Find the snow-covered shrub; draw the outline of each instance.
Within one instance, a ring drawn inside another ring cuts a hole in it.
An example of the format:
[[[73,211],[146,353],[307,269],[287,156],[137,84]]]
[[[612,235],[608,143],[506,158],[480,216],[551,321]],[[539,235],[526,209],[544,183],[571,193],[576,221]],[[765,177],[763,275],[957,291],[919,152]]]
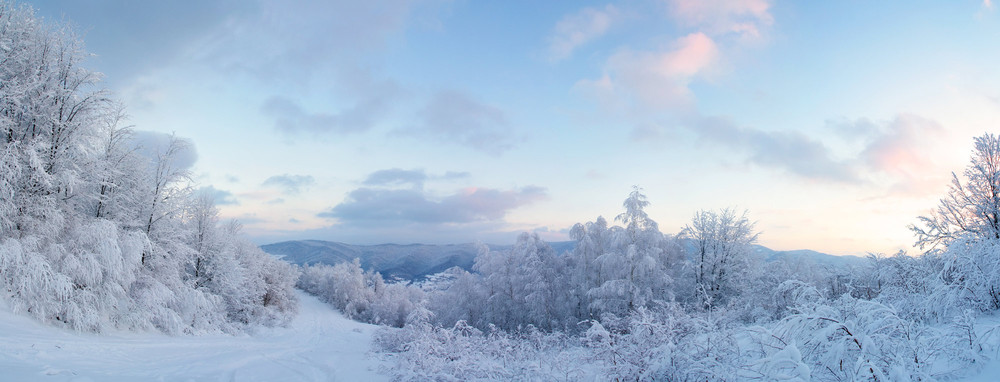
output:
[[[747,328],[745,334],[746,342],[750,343],[746,350],[748,364],[740,369],[740,376],[747,380],[780,381],[789,381],[804,382],[810,380],[812,372],[810,368],[803,360],[802,354],[794,340],[789,342],[775,334],[768,328],[758,326]]]
[[[250,326],[261,325],[268,326],[285,325],[294,317],[298,310],[298,300],[294,292],[299,273],[295,267],[283,261],[273,258],[251,243],[243,240],[233,240],[216,257],[209,277],[202,288],[222,296],[227,317],[232,322]]]
[[[932,293],[932,298],[943,307],[951,308],[942,314],[948,317],[963,311],[967,308],[971,308],[983,311],[1000,309],[1000,241],[996,240],[975,241],[971,240],[959,240],[951,243],[946,250],[940,254],[943,262],[940,277],[943,285]]]
[[[599,323],[595,323],[584,334],[588,348],[593,352],[592,358],[599,363],[605,376],[610,379],[623,380],[649,381],[673,377],[678,365],[674,362],[678,351],[678,340],[682,330],[674,320],[661,320],[656,318],[647,310],[643,308],[630,317],[625,332],[608,331]]]
[[[403,284],[386,284],[379,273],[373,272],[366,272],[361,269],[359,259],[352,262],[345,262],[332,266],[321,264],[305,267],[298,281],[298,287],[316,296],[340,310],[349,318],[371,323],[402,327],[406,322],[410,314],[425,304],[424,293],[419,288]]]
[[[810,284],[797,280],[786,280],[780,284],[774,290],[772,297],[774,306],[776,307],[778,316],[784,317],[786,312],[791,308],[819,302],[824,299],[816,287]]]
[[[678,304],[668,304],[652,309],[640,309],[624,319],[618,320],[607,326],[599,322],[593,322],[588,330],[583,333],[581,339],[590,352],[588,359],[600,366],[601,379],[650,381],[667,380],[738,380],[738,366],[742,351],[736,339],[734,329],[725,325],[714,312],[698,312],[693,314],[686,312]]]
[[[529,380],[543,380],[576,381],[593,372],[584,363],[586,350],[578,345],[577,341],[560,333],[544,333],[532,327],[513,332],[505,332],[493,326],[487,333],[475,328],[460,320],[453,327],[445,328],[428,325],[408,325],[401,329],[384,328],[377,332],[373,341],[377,351],[396,363],[396,367],[388,371],[395,380],[406,381]],[[405,339],[405,343],[399,344],[399,339]]]
[[[796,308],[796,312],[776,324],[773,333],[784,344],[795,344],[800,351],[802,360],[812,370],[815,380],[931,380],[928,340],[918,326],[899,317],[894,309],[877,302],[857,299],[846,295],[834,301],[804,304]]]

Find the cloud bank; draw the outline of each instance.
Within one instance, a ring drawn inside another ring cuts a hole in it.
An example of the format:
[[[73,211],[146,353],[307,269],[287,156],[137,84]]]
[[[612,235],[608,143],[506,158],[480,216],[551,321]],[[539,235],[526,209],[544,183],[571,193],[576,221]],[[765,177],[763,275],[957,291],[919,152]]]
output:
[[[501,220],[509,211],[547,197],[544,189],[532,186],[520,189],[502,190],[483,188],[465,188],[442,198],[435,198],[421,190],[360,188],[351,192],[344,201],[325,212],[321,212],[318,216],[337,219],[341,224],[356,224],[368,226],[396,226],[417,223],[434,225],[447,224],[458,224]]]

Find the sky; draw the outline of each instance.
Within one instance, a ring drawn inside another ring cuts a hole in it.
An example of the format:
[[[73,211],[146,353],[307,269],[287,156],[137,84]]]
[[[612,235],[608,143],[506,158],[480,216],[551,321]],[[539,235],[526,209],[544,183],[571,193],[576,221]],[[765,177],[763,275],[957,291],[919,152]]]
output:
[[[633,186],[640,186],[650,202],[647,211],[665,233],[678,233],[698,210],[746,209],[761,231],[760,244],[779,250],[810,249],[836,254],[916,252],[908,226],[930,211],[946,191],[952,171],[962,173],[976,136],[995,131],[1000,121],[1000,19],[992,1],[878,1],[797,2],[762,0],[505,1],[391,0],[348,1],[206,0],[143,2],[124,0],[39,0],[28,2],[44,20],[70,23],[94,55],[86,65],[106,75],[104,84],[126,105],[130,123],[145,134],[173,134],[193,141],[192,174],[197,186],[215,195],[222,217],[238,219],[255,243],[314,238],[358,244],[409,243],[513,242],[518,232],[535,231],[548,241],[566,240],[572,224],[615,217]]]

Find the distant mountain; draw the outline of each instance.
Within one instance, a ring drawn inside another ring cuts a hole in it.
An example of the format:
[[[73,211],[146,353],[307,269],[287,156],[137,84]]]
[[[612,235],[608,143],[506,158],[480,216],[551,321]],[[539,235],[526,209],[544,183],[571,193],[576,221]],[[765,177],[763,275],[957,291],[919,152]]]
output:
[[[843,266],[860,265],[864,262],[865,258],[852,255],[832,255],[811,250],[802,250],[776,251],[760,245],[754,245],[754,252],[763,257],[764,261],[769,262],[779,260],[796,260],[813,262],[819,265],[834,266]]]
[[[299,265],[327,264],[332,265],[358,258],[363,269],[379,271],[387,280],[412,280],[417,281],[455,266],[468,270],[472,269],[477,250],[475,245],[471,243],[444,245],[410,244],[406,245],[392,244],[368,245],[354,245],[336,242],[312,240],[289,241],[261,246],[264,251],[291,263]],[[560,254],[573,248],[574,241],[549,243]],[[510,249],[512,245],[487,245],[493,251]]]
[[[812,262],[824,266],[842,266],[859,265],[865,261],[863,257],[851,255],[833,255],[812,250],[792,250],[784,251],[774,250],[758,244],[754,244],[751,252],[761,257],[766,262],[781,260],[792,260]],[[691,239],[681,239],[681,245],[689,255],[695,253],[695,242]]]
[[[363,269],[379,271],[386,280],[406,280],[421,281],[432,275],[439,273],[456,266],[471,271],[477,251],[476,246],[472,243],[443,245],[414,244],[402,245],[396,244],[358,245],[316,240],[303,240],[299,241],[289,241],[261,246],[264,251],[291,263],[299,265],[327,264],[334,265],[343,262],[359,259]],[[814,262],[821,265],[844,266],[861,263],[864,259],[856,256],[836,256],[809,250],[777,251],[755,244],[753,251],[767,261],[798,259]],[[570,241],[548,243],[559,254],[574,250],[575,242]],[[512,245],[487,245],[492,251],[509,250]]]

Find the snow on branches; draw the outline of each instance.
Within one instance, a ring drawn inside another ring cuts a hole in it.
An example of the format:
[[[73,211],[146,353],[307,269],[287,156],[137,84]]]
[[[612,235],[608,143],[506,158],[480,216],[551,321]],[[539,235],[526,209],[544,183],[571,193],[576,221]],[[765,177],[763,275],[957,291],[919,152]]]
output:
[[[141,147],[130,126],[124,126],[124,109],[110,99],[110,94],[99,87],[100,74],[86,69],[81,65],[88,55],[72,29],[37,18],[31,8],[0,1],[0,131],[0,298],[9,299],[13,308],[43,320],[80,330],[99,331],[111,328],[164,331],[168,333],[235,332],[261,325],[278,325],[288,322],[298,307],[293,288],[297,274],[293,267],[274,259],[240,237],[237,230],[219,227],[217,211],[192,194],[190,182],[176,160],[186,149],[183,140],[174,138],[168,147]]]

